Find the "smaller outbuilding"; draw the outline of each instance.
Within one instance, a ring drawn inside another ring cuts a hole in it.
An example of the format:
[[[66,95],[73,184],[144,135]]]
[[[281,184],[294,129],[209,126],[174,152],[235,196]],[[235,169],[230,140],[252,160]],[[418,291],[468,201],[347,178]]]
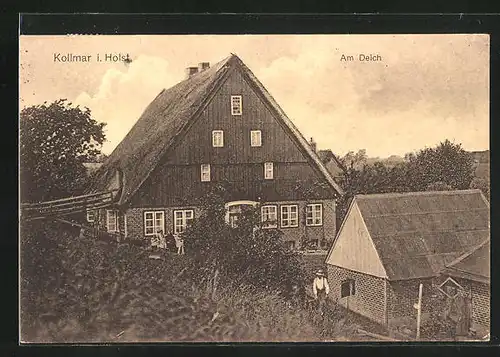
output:
[[[465,291],[465,295],[470,299],[472,328],[481,336],[486,335],[490,330],[490,293],[491,289],[490,280],[490,240],[486,239],[483,243],[458,258],[443,269],[442,274],[443,285],[446,282],[451,282],[458,286],[456,287]]]
[[[330,296],[340,305],[389,328],[398,326],[404,321],[416,317],[415,305],[419,296],[419,286],[423,283],[422,322],[429,317],[432,310],[434,298],[440,294],[445,280],[444,271],[454,279],[458,276],[472,286],[476,320],[488,323],[485,316],[489,314],[489,274],[489,262],[478,256],[487,256],[485,241],[489,242],[490,230],[489,205],[480,190],[448,191],[355,195],[326,259],[331,292]]]

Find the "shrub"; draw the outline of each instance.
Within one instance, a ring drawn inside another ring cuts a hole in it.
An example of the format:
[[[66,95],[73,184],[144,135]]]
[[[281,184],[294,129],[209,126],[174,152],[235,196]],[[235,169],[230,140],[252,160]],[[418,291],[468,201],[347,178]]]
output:
[[[287,248],[282,238],[282,232],[276,229],[259,229],[259,208],[253,208],[245,209],[239,217],[237,227],[230,227],[225,221],[225,211],[222,200],[213,199],[203,208],[203,213],[184,234],[186,250],[193,258],[192,274],[208,281],[216,276],[219,281],[231,281],[250,285],[255,287],[287,291],[294,285],[302,285],[304,281],[302,262],[298,254]]]

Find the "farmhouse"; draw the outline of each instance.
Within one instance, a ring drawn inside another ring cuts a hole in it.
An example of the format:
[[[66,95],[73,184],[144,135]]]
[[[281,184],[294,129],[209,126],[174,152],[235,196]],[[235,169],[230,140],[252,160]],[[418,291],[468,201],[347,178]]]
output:
[[[441,269],[489,238],[489,205],[479,190],[376,194],[355,196],[326,259],[332,296],[339,304],[372,320],[389,327],[396,325],[403,319],[415,316],[414,304],[418,302],[419,284],[423,284],[422,314],[424,320],[431,310],[431,298],[441,293],[438,288],[442,283]]]
[[[442,279],[444,284],[448,279],[460,289],[464,289],[471,302],[471,313],[472,327],[482,335],[489,332],[490,326],[490,240],[486,239],[483,243],[462,255],[445,267],[442,272]]]
[[[260,206],[263,228],[278,228],[283,231],[285,240],[294,248],[304,241],[328,242],[333,240],[335,233],[335,203],[341,191],[311,146],[255,76],[237,56],[233,54],[211,67],[206,61],[195,67],[187,67],[187,79],[159,93],[126,136],[100,168],[90,191],[95,192],[111,189],[118,189],[114,206],[97,212],[97,221],[102,227],[127,239],[148,239],[158,229],[174,233],[182,233],[190,223],[200,215],[200,199],[216,185],[223,185],[226,191],[228,223],[236,225],[238,215],[245,205]]]

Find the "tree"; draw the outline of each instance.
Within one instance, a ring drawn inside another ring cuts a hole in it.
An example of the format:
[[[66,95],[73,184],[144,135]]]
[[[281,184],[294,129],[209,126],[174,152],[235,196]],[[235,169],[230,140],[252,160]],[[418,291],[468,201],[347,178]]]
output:
[[[364,166],[367,162],[368,156],[367,158],[366,149],[361,149],[356,153],[350,151],[341,158],[340,159],[340,160],[345,167],[350,168],[359,168]]]
[[[406,164],[407,168],[408,188],[412,191],[425,191],[429,185],[439,182],[447,185],[453,189],[465,189],[469,188],[474,172],[474,161],[472,155],[463,149],[460,144],[455,144],[446,139],[437,146],[433,148],[426,148],[416,153],[408,154]]]
[[[59,198],[69,195],[80,194],[83,190],[86,178],[86,170],[82,163],[94,161],[101,153],[101,147],[105,140],[104,123],[99,123],[92,118],[90,110],[86,108],[75,107],[64,99],[48,104],[37,105],[25,108],[20,112],[20,168],[21,202],[33,202]]]

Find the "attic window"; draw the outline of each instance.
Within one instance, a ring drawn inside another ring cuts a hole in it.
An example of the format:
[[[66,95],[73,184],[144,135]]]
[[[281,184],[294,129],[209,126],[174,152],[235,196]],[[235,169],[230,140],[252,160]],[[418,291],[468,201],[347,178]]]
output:
[[[251,130],[251,147],[258,147],[262,146],[262,138],[261,131],[259,130]]]
[[[212,146],[215,147],[223,147],[224,145],[224,138],[223,131],[221,130],[215,130],[213,131],[212,132]]]
[[[231,114],[234,115],[241,116],[242,114],[242,96],[240,95],[235,95],[231,96]]]
[[[274,175],[274,171],[273,164],[272,162],[268,162],[264,163],[264,179],[273,179]]]
[[[206,182],[210,181],[210,164],[202,164],[201,167],[201,180],[202,182]]]

